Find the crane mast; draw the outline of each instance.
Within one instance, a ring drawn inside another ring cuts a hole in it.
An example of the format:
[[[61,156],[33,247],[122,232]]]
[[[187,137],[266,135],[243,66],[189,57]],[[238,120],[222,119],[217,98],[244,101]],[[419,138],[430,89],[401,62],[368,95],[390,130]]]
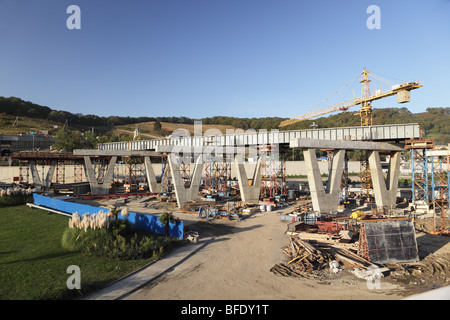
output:
[[[361,103],[360,117],[361,119],[361,126],[371,126],[372,124],[372,109],[370,97],[371,97],[369,84],[371,80],[369,79],[368,78],[368,72],[367,72],[364,67],[363,74],[363,79],[359,82],[362,83],[362,94],[363,100]]]

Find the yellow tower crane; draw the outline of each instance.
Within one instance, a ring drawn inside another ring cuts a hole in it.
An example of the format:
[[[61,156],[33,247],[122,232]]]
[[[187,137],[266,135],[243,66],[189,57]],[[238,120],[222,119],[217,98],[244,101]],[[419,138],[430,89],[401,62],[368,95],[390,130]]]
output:
[[[358,81],[362,84],[362,92],[361,97],[357,97],[322,108],[282,122],[280,123],[280,127],[283,127],[306,120],[315,118],[319,116],[339,111],[346,111],[351,107],[358,105],[360,105],[361,126],[372,126],[372,102],[390,96],[397,95],[397,103],[405,103],[410,101],[410,91],[416,89],[420,88],[424,86],[417,81],[411,82],[406,82],[399,84],[394,84],[368,71],[364,68],[363,72],[361,73],[349,83],[344,86],[345,87],[362,75],[362,80]],[[374,78],[390,85],[390,90],[375,89],[373,94],[371,93],[369,84],[372,80],[369,79],[369,74]]]
[[[279,127],[283,127],[306,120],[315,118],[319,116],[338,111],[346,111],[351,107],[361,105],[359,113],[361,121],[361,126],[372,126],[372,102],[390,96],[397,95],[397,103],[406,103],[410,101],[410,91],[416,89],[420,88],[424,86],[417,81],[411,82],[404,82],[399,84],[395,84],[384,79],[368,71],[364,68],[362,72],[350,82],[333,94],[335,94],[351,83],[362,75],[362,79],[358,82],[362,83],[362,90],[361,97],[355,97],[352,99],[341,102],[313,111],[309,112],[298,117],[281,122]],[[368,162],[368,154],[366,151],[361,158],[361,172],[360,179],[364,197],[369,198],[372,185],[370,170]],[[389,90],[384,90],[375,88],[373,95],[370,90],[370,82],[369,75],[376,79],[385,83],[390,86]],[[330,97],[324,100],[328,100]]]

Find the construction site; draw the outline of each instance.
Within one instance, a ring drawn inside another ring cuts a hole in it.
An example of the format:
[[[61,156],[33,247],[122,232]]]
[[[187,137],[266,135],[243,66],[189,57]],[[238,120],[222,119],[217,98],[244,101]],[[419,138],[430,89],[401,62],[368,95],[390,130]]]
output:
[[[97,149],[77,149],[70,153],[46,150],[13,152],[10,160],[16,164],[10,181],[0,185],[3,189],[32,188],[35,193],[54,199],[112,209],[125,206],[133,212],[154,217],[170,210],[183,224],[182,238],[196,243],[209,239],[211,244],[171,272],[137,292],[130,298],[141,299],[219,299],[234,298],[269,299],[302,298],[296,288],[300,287],[312,298],[352,298],[399,299],[449,285],[450,273],[449,217],[450,161],[450,146],[435,146],[434,139],[424,139],[419,123],[372,125],[372,102],[396,95],[398,103],[408,103],[411,98],[410,92],[423,87],[420,82],[388,83],[388,89],[370,85],[372,81],[384,79],[364,69],[357,77],[362,87],[360,96],[316,110],[281,123],[279,130],[209,135],[174,134],[165,138],[98,144]],[[291,124],[336,112],[346,111],[353,107],[359,107],[360,127],[314,128],[303,130],[284,130]],[[207,289],[203,292],[189,295],[179,288],[193,292],[200,284],[195,279],[201,282],[219,281],[224,293],[220,294]],[[301,149],[305,160],[294,162],[282,160],[281,154]],[[362,161],[350,163],[347,154],[356,150],[363,153]],[[243,288],[241,284],[247,277],[254,277],[255,288]],[[318,159],[317,151],[327,152],[327,159]],[[34,204],[43,209],[64,210]],[[211,278],[214,273],[222,274],[215,280]],[[400,177],[409,182],[400,183]]]

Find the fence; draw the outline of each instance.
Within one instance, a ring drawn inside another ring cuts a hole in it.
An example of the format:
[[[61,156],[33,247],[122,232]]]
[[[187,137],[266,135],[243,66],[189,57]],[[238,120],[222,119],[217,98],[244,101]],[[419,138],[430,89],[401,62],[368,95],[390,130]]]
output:
[[[34,193],[33,196],[34,200],[34,204],[66,213],[71,214],[78,212],[80,216],[86,213],[92,214],[97,213],[101,210],[106,212],[110,209],[97,207],[76,203],[60,200]],[[127,219],[131,225],[138,229],[164,235],[165,234],[164,225],[161,224],[156,216],[149,215],[132,212],[129,212],[129,215]],[[179,220],[174,223],[169,223],[169,236],[181,239],[184,237],[184,226],[183,221]],[[124,219],[120,213],[117,218]]]

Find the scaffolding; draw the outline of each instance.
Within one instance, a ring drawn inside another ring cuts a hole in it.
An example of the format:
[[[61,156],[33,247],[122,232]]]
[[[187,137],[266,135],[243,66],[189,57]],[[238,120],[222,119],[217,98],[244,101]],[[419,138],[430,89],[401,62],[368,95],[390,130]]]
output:
[[[65,182],[65,164],[66,164],[65,160],[58,160],[56,164],[56,170],[55,175],[56,173],[55,182],[57,184],[64,184]]]
[[[127,173],[124,179],[125,192],[133,192],[138,190],[143,191],[145,188],[146,172],[145,168],[145,164],[142,157],[127,156],[123,158],[126,165],[126,169]]]
[[[184,158],[183,160],[181,160],[179,167],[181,178],[183,181],[183,183],[186,188],[190,187],[191,180],[190,171],[190,161],[186,161]]]
[[[450,171],[450,158],[449,154],[450,150],[436,150],[433,139],[413,139],[405,141],[405,148],[410,149],[411,155],[412,198],[412,202],[416,207],[416,211],[420,206],[428,212],[431,206],[432,208],[434,223],[434,234],[449,234],[448,228],[449,220],[449,195],[450,183],[449,179]]]
[[[19,160],[19,184],[25,184],[29,183],[29,174],[30,176],[29,169],[29,164],[27,160],[23,161],[24,160]]]
[[[372,194],[373,187],[369,162],[368,157],[369,159],[369,151],[362,151],[362,157],[360,167],[360,180],[362,192],[362,197],[367,199],[367,201],[370,201]]]
[[[98,183],[103,183],[105,175],[105,172],[107,168],[109,162],[108,160],[107,162],[105,158],[93,158],[92,161],[95,176]]]
[[[18,179],[20,183],[26,184],[31,182],[30,175],[31,177],[31,166],[33,165],[37,168],[38,165],[43,166],[40,173],[41,177],[41,181],[45,181],[45,167],[55,166],[55,172],[48,178],[52,178],[55,184],[66,184],[66,167],[69,165],[73,166],[74,177],[73,178],[74,182],[83,182],[84,161],[83,157],[74,155],[71,153],[62,153],[35,151],[23,151],[12,154],[11,159],[19,162],[19,175]]]
[[[344,158],[344,166],[342,174],[341,182],[340,187],[339,201],[340,203],[345,202],[347,201],[348,195],[348,176],[349,178],[348,171],[348,156],[346,151]],[[327,153],[328,169],[329,175],[329,179],[332,166],[334,155],[334,149],[321,149],[322,151],[326,151]]]
[[[160,180],[161,180],[161,193],[169,193],[172,191],[171,176],[170,166],[168,161],[168,155],[164,152],[161,157],[161,161],[162,165]]]
[[[411,167],[412,189],[412,202],[416,205],[423,205],[421,206],[429,205],[428,184],[428,167],[427,150],[434,148],[434,139],[421,139],[413,139],[405,141],[405,149],[410,150],[411,160]]]
[[[261,187],[260,198],[264,200],[265,199],[273,199],[278,196],[287,196],[286,179],[286,164],[285,160],[279,160],[279,147],[271,145],[272,146],[263,146],[259,147],[259,153],[261,161]]]
[[[212,195],[224,196],[228,196],[231,190],[231,161],[229,155],[210,155],[205,162],[205,177],[204,190],[208,193]]]
[[[431,166],[431,200],[433,208],[434,218],[434,229],[433,233],[438,234],[450,234],[446,229],[449,223],[449,199],[450,181],[449,177],[450,173],[450,157],[448,149],[447,152],[443,152],[440,154],[436,152],[430,152]]]

